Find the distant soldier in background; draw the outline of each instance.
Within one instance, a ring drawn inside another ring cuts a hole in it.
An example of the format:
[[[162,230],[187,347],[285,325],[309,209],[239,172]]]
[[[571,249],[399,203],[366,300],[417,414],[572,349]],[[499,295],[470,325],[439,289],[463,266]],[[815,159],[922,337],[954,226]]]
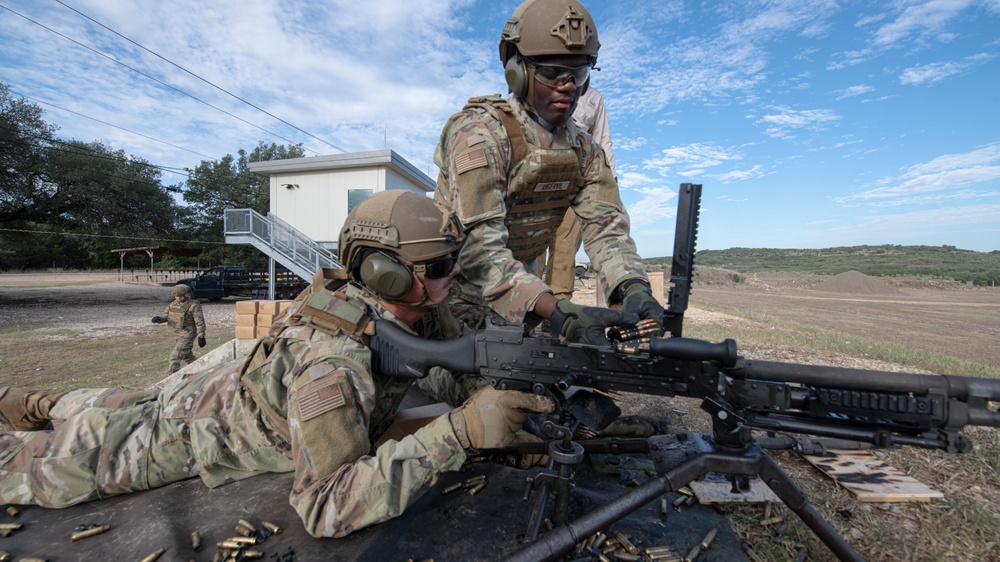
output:
[[[544,271],[543,281],[551,288],[556,299],[571,299],[574,288],[576,255],[582,243],[582,233],[581,222],[573,209],[569,208],[550,245]],[[617,175],[612,142],[603,97],[595,88],[590,87],[581,97],[572,115],[574,123],[581,129],[590,133],[593,138],[602,148],[605,161],[615,177],[615,183],[617,188]]]
[[[170,356],[169,365],[169,373],[174,373],[180,369],[182,360],[188,365],[196,360],[193,350],[194,339],[197,337],[199,347],[204,347],[206,343],[206,326],[201,305],[198,301],[192,298],[192,290],[188,285],[178,284],[173,289],[174,301],[169,304],[165,310],[164,316],[154,316],[151,321],[155,324],[166,323],[175,330],[176,338],[176,344]]]

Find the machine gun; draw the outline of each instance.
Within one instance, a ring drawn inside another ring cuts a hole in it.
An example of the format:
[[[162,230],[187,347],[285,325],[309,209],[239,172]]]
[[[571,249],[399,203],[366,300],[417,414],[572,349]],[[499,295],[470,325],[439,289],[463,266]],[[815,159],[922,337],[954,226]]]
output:
[[[752,428],[857,441],[880,447],[913,446],[965,454],[973,444],[960,430],[969,425],[1000,427],[1000,413],[990,408],[990,402],[1000,402],[1000,379],[890,372],[751,360],[739,356],[734,339],[714,343],[679,336],[690,285],[700,185],[683,184],[679,204],[678,229],[665,327],[676,337],[627,339],[627,329],[620,330],[613,346],[597,346],[565,342],[556,337],[529,335],[525,327],[490,318],[483,328],[453,341],[431,341],[414,336],[384,320],[376,320],[376,334],[371,341],[376,371],[402,377],[423,378],[432,366],[482,376],[498,389],[521,390],[550,396],[561,406],[558,418],[545,421],[539,429],[551,439],[532,450],[550,455],[549,468],[533,478],[540,495],[529,520],[525,546],[509,556],[509,560],[555,560],[572,550],[581,540],[662,495],[713,472],[727,475],[735,493],[749,491],[749,479],[757,474],[842,561],[863,559],[811,505],[798,487],[754,440]],[[656,436],[647,440],[607,441],[575,441],[573,436],[582,425],[599,432],[621,413],[613,401],[602,394],[614,391],[698,398],[712,419],[713,435]],[[610,504],[569,522],[566,510],[572,466],[581,461],[587,448],[594,452],[643,451],[651,455],[659,475]],[[555,493],[554,529],[539,537],[539,527],[549,495]],[[520,445],[518,451],[533,449],[531,445]]]

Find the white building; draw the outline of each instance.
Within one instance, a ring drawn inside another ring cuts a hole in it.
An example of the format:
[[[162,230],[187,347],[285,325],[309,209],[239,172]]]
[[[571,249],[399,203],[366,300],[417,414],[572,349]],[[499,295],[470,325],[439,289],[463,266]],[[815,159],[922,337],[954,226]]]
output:
[[[358,203],[378,191],[401,189],[419,193],[433,192],[435,181],[393,151],[385,150],[248,163],[248,170],[270,178],[270,215],[282,220],[322,246],[335,252],[340,229],[349,211]]]

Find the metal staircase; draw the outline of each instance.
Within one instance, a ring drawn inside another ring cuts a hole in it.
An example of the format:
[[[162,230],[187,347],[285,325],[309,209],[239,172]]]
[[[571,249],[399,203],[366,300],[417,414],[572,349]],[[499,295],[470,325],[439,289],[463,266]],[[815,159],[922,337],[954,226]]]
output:
[[[225,209],[224,214],[224,231],[226,242],[230,244],[248,244],[252,245],[306,281],[311,281],[318,268],[342,268],[334,254],[275,216],[264,216],[251,209]]]

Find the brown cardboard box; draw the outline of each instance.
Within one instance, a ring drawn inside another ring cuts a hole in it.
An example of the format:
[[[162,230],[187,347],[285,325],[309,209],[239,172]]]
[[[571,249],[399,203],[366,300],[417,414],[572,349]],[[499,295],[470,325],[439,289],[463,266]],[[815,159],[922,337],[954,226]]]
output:
[[[252,314],[237,313],[236,318],[236,326],[239,327],[244,326],[248,326],[252,327],[257,325],[257,319],[258,315]]]
[[[236,301],[236,311],[237,315],[244,314],[257,314],[258,310],[258,300],[249,300],[247,301]]]
[[[255,336],[257,340],[265,336],[269,330],[270,326],[256,326],[255,329]]]
[[[293,302],[292,300],[283,300],[277,301],[278,307],[278,314],[282,313],[290,307]]]
[[[260,327],[269,328],[273,323],[275,318],[277,318],[277,315],[263,314],[258,314],[256,317],[256,326]]]
[[[236,326],[236,339],[256,339],[256,326]]]
[[[257,313],[259,314],[274,315],[278,314],[278,301],[262,300],[258,302],[258,308]]]

